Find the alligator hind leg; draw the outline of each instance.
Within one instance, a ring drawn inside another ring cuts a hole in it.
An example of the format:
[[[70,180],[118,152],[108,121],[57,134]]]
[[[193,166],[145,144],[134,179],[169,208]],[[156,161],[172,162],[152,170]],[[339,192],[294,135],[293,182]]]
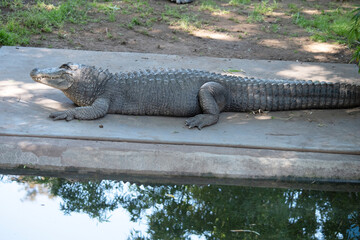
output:
[[[201,86],[199,93],[199,103],[202,110],[204,114],[199,114],[186,120],[185,123],[189,128],[197,127],[199,130],[204,127],[215,124],[218,121],[220,112],[225,108],[227,99],[227,92],[225,88],[221,84],[214,82],[208,82]]]

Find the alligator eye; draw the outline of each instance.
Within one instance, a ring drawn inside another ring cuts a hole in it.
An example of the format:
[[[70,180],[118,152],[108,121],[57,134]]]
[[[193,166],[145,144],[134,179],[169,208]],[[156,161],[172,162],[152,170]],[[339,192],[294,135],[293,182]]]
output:
[[[69,65],[68,64],[64,64],[59,67],[65,69],[70,70],[71,69]]]

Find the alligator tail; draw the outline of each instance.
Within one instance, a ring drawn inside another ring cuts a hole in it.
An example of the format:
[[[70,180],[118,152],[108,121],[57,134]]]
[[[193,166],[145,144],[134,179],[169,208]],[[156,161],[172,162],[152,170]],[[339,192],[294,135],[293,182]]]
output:
[[[332,83],[313,81],[268,81],[258,81],[254,81],[248,82],[242,86],[242,94],[240,101],[241,106],[237,107],[244,111],[253,110],[283,111],[284,110],[311,109],[350,108],[360,106],[360,85],[344,83]]]

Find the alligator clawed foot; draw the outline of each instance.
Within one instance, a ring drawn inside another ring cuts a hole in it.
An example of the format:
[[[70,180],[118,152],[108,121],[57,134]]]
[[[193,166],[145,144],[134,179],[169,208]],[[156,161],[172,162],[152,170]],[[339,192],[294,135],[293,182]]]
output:
[[[209,114],[200,114],[193,117],[189,118],[185,121],[185,125],[191,128],[197,127],[200,131],[203,127],[215,124],[218,121],[219,115]]]
[[[74,119],[75,117],[75,116],[74,112],[70,110],[65,110],[67,111],[62,111],[54,112],[49,115],[50,118],[55,118],[52,120],[56,121],[54,120],[63,120],[70,121]]]

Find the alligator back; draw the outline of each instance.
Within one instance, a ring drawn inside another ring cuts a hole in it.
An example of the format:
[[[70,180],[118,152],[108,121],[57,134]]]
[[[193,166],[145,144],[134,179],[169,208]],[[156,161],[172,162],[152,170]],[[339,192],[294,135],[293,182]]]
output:
[[[312,81],[270,80],[264,80],[225,75],[196,70],[186,69],[178,70],[148,70],[117,74],[115,79],[116,83],[112,82],[111,87],[113,89],[115,84],[126,92],[127,102],[131,102],[135,104],[129,107],[127,112],[126,106],[121,106],[123,113],[131,114],[166,115],[186,116],[199,113],[201,110],[198,106],[198,101],[197,97],[200,87],[207,82],[215,82],[219,83],[227,89],[228,95],[228,101],[224,111],[238,111],[265,110],[274,111],[306,109],[347,108],[360,106],[360,86],[344,83],[332,83]],[[136,104],[142,111],[133,113]]]

